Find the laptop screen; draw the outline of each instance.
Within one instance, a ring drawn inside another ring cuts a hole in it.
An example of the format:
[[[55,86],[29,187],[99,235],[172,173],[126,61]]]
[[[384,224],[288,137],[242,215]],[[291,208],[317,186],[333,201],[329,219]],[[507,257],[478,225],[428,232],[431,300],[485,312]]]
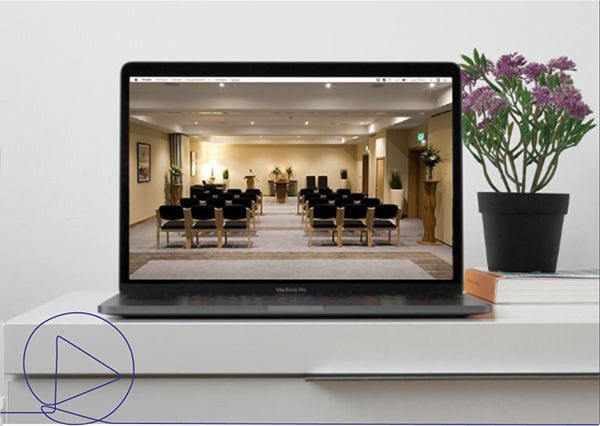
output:
[[[271,77],[189,76],[157,76],[133,75],[129,77],[128,168],[128,282],[230,280],[411,280],[453,280],[454,217],[453,212],[453,104],[451,76]]]

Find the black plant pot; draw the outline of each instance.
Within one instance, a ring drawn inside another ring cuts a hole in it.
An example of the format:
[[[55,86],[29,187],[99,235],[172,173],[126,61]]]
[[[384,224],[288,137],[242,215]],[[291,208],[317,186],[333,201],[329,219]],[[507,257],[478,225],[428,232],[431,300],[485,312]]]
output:
[[[488,267],[491,271],[518,272],[555,272],[560,245],[564,215],[568,212],[569,194],[543,194],[480,192],[478,196],[479,210],[482,215]]]

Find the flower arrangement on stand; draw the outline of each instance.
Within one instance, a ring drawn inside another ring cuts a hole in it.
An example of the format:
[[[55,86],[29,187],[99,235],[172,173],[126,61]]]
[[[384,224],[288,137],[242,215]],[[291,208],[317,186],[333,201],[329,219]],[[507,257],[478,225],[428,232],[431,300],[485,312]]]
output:
[[[427,170],[427,179],[432,181],[433,177],[433,170],[439,163],[443,162],[439,149],[433,147],[432,145],[428,144],[425,149],[421,152],[420,157],[421,160],[424,164]]]
[[[564,56],[551,59],[545,63],[531,62],[518,53],[503,54],[495,63],[475,49],[472,56],[463,55],[462,72],[463,98],[463,143],[482,168],[486,180],[494,192],[483,192],[478,194],[479,205],[483,218],[489,269],[495,270],[529,272],[536,271],[555,272],[564,215],[568,210],[569,194],[541,194],[556,174],[560,157],[565,151],[578,145],[595,126],[593,119],[585,119],[593,112],[584,101],[581,93],[574,85],[572,74],[576,69],[576,63]]]

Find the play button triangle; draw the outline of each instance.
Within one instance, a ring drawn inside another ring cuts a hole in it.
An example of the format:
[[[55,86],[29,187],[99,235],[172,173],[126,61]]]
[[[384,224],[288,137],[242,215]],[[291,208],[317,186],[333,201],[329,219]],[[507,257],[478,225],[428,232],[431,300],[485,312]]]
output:
[[[55,357],[54,388],[53,408],[59,408],[60,405],[78,398],[105,387],[120,380],[122,376],[119,372],[92,354],[76,344],[62,336],[58,335],[56,337]],[[86,368],[86,371],[94,371],[94,374],[102,374],[97,383],[93,383],[92,379],[81,380],[82,385],[78,388],[74,388],[71,380],[68,389],[64,389],[60,382],[60,371],[61,359],[66,358],[70,360],[74,359],[77,356],[77,362],[87,362],[90,368]]]

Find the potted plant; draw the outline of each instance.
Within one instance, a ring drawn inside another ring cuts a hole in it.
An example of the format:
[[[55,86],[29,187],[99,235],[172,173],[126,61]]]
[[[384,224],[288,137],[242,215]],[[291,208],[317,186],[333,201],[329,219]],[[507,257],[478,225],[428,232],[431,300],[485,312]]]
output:
[[[297,182],[294,178],[294,171],[292,167],[293,166],[289,166],[287,167],[286,168],[286,173],[288,181],[288,195],[291,196],[295,196],[297,193]]]
[[[211,167],[211,173],[209,179],[210,183],[213,184],[215,183],[216,179],[214,172],[214,167]]]
[[[174,164],[173,163],[169,169],[169,172],[171,180],[171,184],[174,185],[179,185],[183,182],[181,182],[183,173],[182,168],[182,166]]]
[[[269,174],[270,179],[269,179],[268,183],[269,189],[269,195],[274,197],[275,193],[275,181],[279,180],[279,176],[281,173],[281,169],[277,166],[273,168]]]
[[[478,192],[479,209],[482,214],[488,265],[489,270],[524,272],[555,272],[559,250],[564,216],[568,212],[569,194],[539,193],[550,183],[557,170],[560,156],[565,150],[577,146],[588,132],[595,127],[593,119],[585,119],[592,111],[583,101],[580,91],[574,87],[571,73],[576,70],[575,62],[565,57],[552,59],[546,63],[528,62],[522,55],[514,53],[501,56],[495,64],[474,49],[472,57],[462,55],[463,101],[463,140],[466,147],[482,168],[484,175],[493,192]]]
[[[227,189],[229,184],[229,170],[228,168],[224,168],[222,172],[222,176],[224,188]]]
[[[421,152],[420,157],[421,160],[424,164],[427,170],[427,180],[431,181],[433,178],[433,170],[439,163],[443,162],[439,149],[433,147],[432,145],[428,144],[425,149]]]
[[[341,169],[340,172],[340,180],[341,178],[340,184],[340,188],[348,188],[348,173],[347,169]]]
[[[178,205],[181,198],[182,190],[182,178],[183,174],[182,165],[172,164],[169,169],[170,183],[169,188],[170,186],[169,196],[171,205]]]
[[[390,190],[390,202],[399,206],[401,210],[403,208],[404,194],[400,173],[397,169],[393,169],[391,173],[390,182],[389,180]]]

